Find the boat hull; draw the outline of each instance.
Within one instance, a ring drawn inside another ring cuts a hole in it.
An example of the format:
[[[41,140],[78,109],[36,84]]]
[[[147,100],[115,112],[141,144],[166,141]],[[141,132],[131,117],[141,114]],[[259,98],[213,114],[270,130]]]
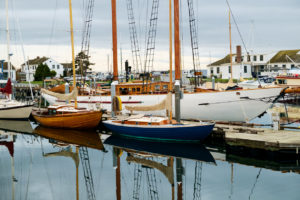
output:
[[[113,134],[140,139],[151,140],[169,141],[188,142],[197,142],[202,140],[206,138],[212,131],[214,124],[212,123],[208,123],[196,125],[161,125],[157,126],[149,125],[133,125],[123,124],[117,123],[111,120],[103,122],[104,126],[111,130]]]
[[[196,119],[205,120],[228,121],[246,122],[255,118],[263,113],[272,105],[274,100],[279,96],[283,88],[276,87],[274,88],[264,88],[244,90],[229,91],[213,92],[185,93],[181,102],[181,115],[183,119]],[[132,106],[137,105],[152,105],[162,101],[167,96],[164,94],[150,94],[148,95],[121,95],[120,97],[124,106],[128,105]],[[78,99],[79,106],[89,108],[89,107],[100,103],[104,109],[111,110],[111,96],[78,96],[77,101]],[[55,97],[43,94],[44,98],[51,104],[59,102]],[[164,115],[165,111],[159,111],[155,112],[151,111],[151,114],[160,115]],[[139,112],[145,114],[150,114],[150,112]],[[173,111],[175,104],[173,101]],[[125,109],[124,112],[128,112]]]
[[[0,119],[18,120],[24,120],[28,119],[31,113],[33,106],[34,105],[21,105],[19,106],[15,106],[7,107],[3,108],[5,107],[0,108]]]
[[[38,111],[33,111],[32,114],[35,120],[43,126],[47,127],[56,128],[78,129],[91,129],[96,128],[99,124],[101,120],[102,116],[102,111],[96,111],[81,113],[62,114],[52,115],[43,115],[38,113]]]

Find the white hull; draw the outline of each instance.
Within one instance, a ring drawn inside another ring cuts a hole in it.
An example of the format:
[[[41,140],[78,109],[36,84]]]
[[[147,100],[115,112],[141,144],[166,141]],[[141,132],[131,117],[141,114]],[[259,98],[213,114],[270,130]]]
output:
[[[31,113],[33,106],[34,105],[29,105],[16,101],[13,100],[9,101],[3,100],[1,101],[0,102],[0,119],[28,119]]]
[[[266,111],[273,103],[273,102],[283,89],[281,88],[262,88],[264,89],[228,91],[217,92],[189,93],[184,94],[181,103],[181,118],[186,119],[216,120],[217,121],[241,121],[239,122],[249,121]],[[128,95],[120,96],[123,103],[123,109],[125,109],[124,105],[152,105],[157,103],[164,99],[167,95],[162,94],[160,95]],[[78,96],[78,100],[79,106],[89,108],[94,107],[96,103],[100,103],[104,109],[111,110],[111,96]],[[57,98],[43,93],[43,97],[51,104],[57,103]],[[155,114],[164,115],[165,111],[154,112],[152,111],[148,114]],[[173,111],[174,107],[174,97],[173,100]]]

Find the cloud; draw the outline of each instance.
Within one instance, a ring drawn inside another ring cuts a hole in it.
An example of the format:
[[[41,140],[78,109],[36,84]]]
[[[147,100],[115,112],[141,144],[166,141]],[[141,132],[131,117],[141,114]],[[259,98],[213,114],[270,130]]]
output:
[[[68,1],[24,0],[13,0],[10,4],[10,21],[12,44],[19,45],[21,41],[17,32],[17,21],[14,15],[19,19],[26,51],[30,58],[37,56],[45,56],[57,58],[61,63],[71,59],[71,54],[66,52],[67,47],[70,43]],[[300,34],[300,27],[296,26],[300,17],[300,2],[296,0],[273,0],[270,4],[269,0],[255,1],[247,0],[243,1],[235,0],[229,0],[231,7],[247,48],[261,52],[300,48],[300,42],[297,38]],[[229,52],[228,13],[227,1],[212,0],[210,1],[194,1],[194,8],[197,21],[198,39],[200,54],[203,66],[213,57],[221,58]],[[111,8],[110,1],[95,1],[94,12],[90,42],[90,47],[97,53],[97,57],[91,56],[98,66],[107,66],[107,54],[111,54]],[[169,36],[168,31],[168,1],[160,1],[158,18],[155,59],[155,69],[164,69],[167,65]],[[152,0],[133,0],[134,12],[141,55],[145,55],[146,43],[145,36],[149,27],[149,17]],[[125,53],[131,51],[126,4],[126,0],[119,0],[117,4],[118,26],[118,46],[122,48]],[[181,14],[181,34],[184,59],[190,69],[192,62],[189,30],[187,1],[181,0],[180,4]],[[84,8],[87,1],[73,1],[73,11],[76,48],[79,52],[81,46]],[[6,41],[5,32],[5,21],[4,2],[0,3],[0,44],[5,45]],[[232,40],[234,46],[242,43],[234,23],[232,21]],[[132,60],[130,53],[123,55],[123,60]],[[0,57],[6,58],[6,50],[1,48]],[[18,65],[21,59],[14,56],[13,61]]]

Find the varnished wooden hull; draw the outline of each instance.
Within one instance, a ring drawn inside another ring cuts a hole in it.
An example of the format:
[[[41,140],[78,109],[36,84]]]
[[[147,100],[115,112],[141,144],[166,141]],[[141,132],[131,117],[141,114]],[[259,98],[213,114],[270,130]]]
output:
[[[33,111],[32,114],[35,120],[41,124],[42,126],[54,128],[58,128],[77,129],[92,129],[97,127],[101,120],[101,119],[103,112],[101,111],[89,111],[81,113],[60,114],[52,115],[47,115],[39,114],[38,111]]]

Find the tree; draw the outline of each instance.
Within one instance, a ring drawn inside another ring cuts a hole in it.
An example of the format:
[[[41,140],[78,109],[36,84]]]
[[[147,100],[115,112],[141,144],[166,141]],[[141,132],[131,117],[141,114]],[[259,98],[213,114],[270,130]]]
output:
[[[78,67],[77,72],[76,70],[76,74],[82,74],[84,77],[87,70],[88,70],[90,65],[94,65],[94,63],[90,63],[89,58],[90,56],[87,55],[82,51],[78,53],[75,58],[75,66]]]
[[[36,82],[37,81],[42,81],[47,77],[51,76],[51,73],[49,68],[46,64],[40,63],[42,64],[39,64],[37,68],[34,76]]]
[[[57,72],[56,74],[56,71],[52,70],[50,73],[50,75],[52,78],[56,76]]]

